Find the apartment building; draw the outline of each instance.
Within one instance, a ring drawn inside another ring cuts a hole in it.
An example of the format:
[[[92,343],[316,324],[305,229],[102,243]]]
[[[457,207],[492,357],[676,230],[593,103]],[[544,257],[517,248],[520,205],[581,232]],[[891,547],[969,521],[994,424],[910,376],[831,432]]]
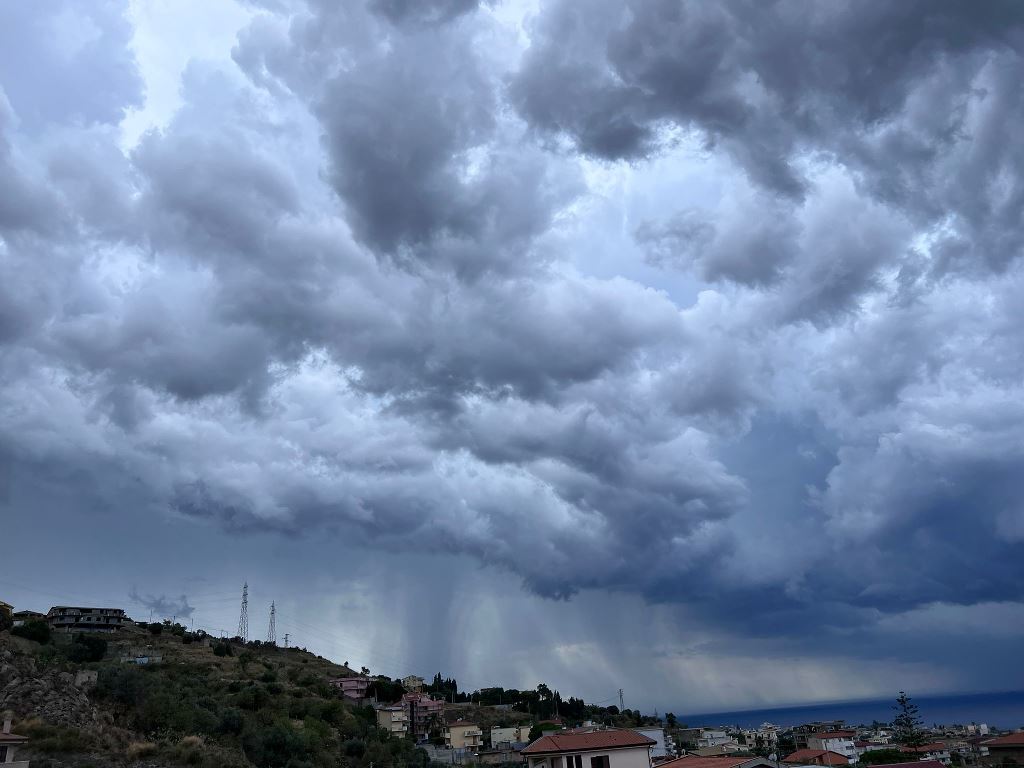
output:
[[[478,750],[483,746],[483,731],[477,724],[465,721],[456,721],[446,726],[444,731],[445,743],[447,748],[459,750],[465,749]]]
[[[522,726],[499,727],[494,727],[490,729],[490,742],[492,749],[496,749],[499,745],[521,743],[525,743],[529,741],[529,733],[531,729],[531,725],[520,725]]]
[[[410,732],[414,734],[417,740],[428,737],[431,729],[436,727],[440,729],[444,722],[444,700],[436,700],[427,694],[411,692],[404,695],[399,703],[405,711],[408,720]]]
[[[391,705],[389,706],[380,706],[376,708],[376,712],[378,727],[387,731],[393,736],[398,737],[403,737],[409,733],[409,723],[408,716],[405,709],[399,705]]]
[[[354,702],[359,703],[366,699],[367,695],[367,691],[370,684],[369,678],[364,676],[348,676],[328,679],[328,683],[333,687],[340,689],[345,699]]]
[[[821,732],[808,736],[807,740],[809,749],[835,753],[842,755],[850,762],[857,762],[859,755],[855,742],[856,735],[853,731],[837,730],[826,732]]]
[[[123,609],[62,606],[55,606],[50,609],[46,616],[46,621],[54,632],[71,632],[75,631],[96,632],[112,632],[118,630],[123,626],[125,619],[125,613]]]

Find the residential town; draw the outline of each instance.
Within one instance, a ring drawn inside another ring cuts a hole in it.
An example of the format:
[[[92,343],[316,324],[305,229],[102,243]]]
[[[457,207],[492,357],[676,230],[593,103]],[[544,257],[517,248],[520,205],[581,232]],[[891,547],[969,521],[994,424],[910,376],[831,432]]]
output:
[[[916,715],[916,707],[903,693],[897,702],[904,709],[892,722],[855,725],[836,720],[784,725],[764,723],[758,727],[680,723],[674,715],[645,715],[624,707],[587,705],[577,698],[564,699],[542,683],[535,692],[498,688],[465,693],[454,680],[435,675],[431,682],[414,673],[395,679],[346,666],[342,675],[308,676],[286,672],[286,677],[306,686],[323,686],[324,695],[358,712],[370,712],[377,739],[411,745],[431,764],[519,766],[525,768],[799,768],[803,766],[879,766],[883,768],[940,768],[944,766],[1012,766],[1024,764],[1024,729],[998,731],[984,723],[925,727]],[[210,659],[237,656],[243,672],[257,659],[252,651],[306,653],[293,648],[280,649],[275,642],[248,641],[243,638],[216,639],[168,620],[157,623],[135,622],[120,608],[58,605],[42,612],[0,603],[0,637],[6,637],[0,680],[0,710],[7,710],[0,735],[0,765],[28,768],[33,753],[33,730],[38,731],[38,713],[26,711],[17,698],[18,680],[10,681],[14,646],[53,658],[62,647],[63,658],[86,662],[66,665],[69,683],[86,699],[119,667],[157,669],[182,660],[177,646]],[[265,670],[260,677],[269,693],[281,687],[278,677]],[[28,733],[19,732],[18,723],[30,724]]]

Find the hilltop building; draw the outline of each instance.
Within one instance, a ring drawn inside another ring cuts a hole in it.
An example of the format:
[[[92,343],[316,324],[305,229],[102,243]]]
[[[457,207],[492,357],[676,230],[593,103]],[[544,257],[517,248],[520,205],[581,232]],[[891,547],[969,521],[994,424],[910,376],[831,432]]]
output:
[[[409,675],[402,678],[400,682],[407,692],[422,692],[425,685],[425,679],[416,675]]]
[[[349,701],[357,703],[362,703],[367,697],[367,693],[370,683],[369,677],[364,676],[348,676],[344,677],[332,678],[327,681],[331,686],[340,689],[344,698]]]
[[[55,606],[50,609],[45,618],[53,631],[58,632],[84,631],[89,632],[112,632],[121,628],[125,620],[125,613],[123,609],[61,606]]]

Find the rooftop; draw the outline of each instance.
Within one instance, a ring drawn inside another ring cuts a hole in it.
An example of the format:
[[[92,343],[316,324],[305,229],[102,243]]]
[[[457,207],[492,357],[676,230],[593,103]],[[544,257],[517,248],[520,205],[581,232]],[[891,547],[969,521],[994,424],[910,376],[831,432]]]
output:
[[[849,763],[848,757],[832,751],[820,750],[816,749],[800,749],[783,758],[781,762],[790,763],[809,763],[822,758],[826,764],[835,765],[845,765]]]
[[[903,762],[890,764],[876,765],[871,768],[945,768],[944,764],[940,761],[936,760],[926,760],[925,761]]]
[[[1003,746],[1024,746],[1024,732],[1018,732],[988,739],[980,742],[986,746],[994,746],[998,747]]]
[[[716,757],[703,757],[696,755],[685,755],[685,756],[659,763],[659,768],[737,768],[755,759],[748,756],[736,757],[732,756]]]
[[[537,754],[637,747],[646,747],[657,743],[652,739],[631,730],[624,729],[620,730],[609,730],[586,733],[560,733],[543,736],[532,743],[523,750],[523,754]]]
[[[835,731],[813,733],[808,738],[829,739],[843,738],[847,739],[854,738],[856,734],[853,731],[841,730]]]

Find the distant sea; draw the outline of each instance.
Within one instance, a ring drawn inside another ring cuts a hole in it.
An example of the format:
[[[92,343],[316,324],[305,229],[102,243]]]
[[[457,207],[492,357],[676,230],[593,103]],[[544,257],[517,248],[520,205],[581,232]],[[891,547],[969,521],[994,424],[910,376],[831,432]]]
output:
[[[727,725],[750,727],[768,722],[781,726],[789,726],[812,722],[842,719],[848,725],[869,724],[873,721],[888,722],[892,720],[894,697],[885,699],[727,712],[684,714],[676,713],[678,721],[691,727]],[[912,696],[912,700],[919,706],[921,716],[925,724],[983,723],[1000,728],[1024,728],[1024,691],[1011,692],[926,696]]]

